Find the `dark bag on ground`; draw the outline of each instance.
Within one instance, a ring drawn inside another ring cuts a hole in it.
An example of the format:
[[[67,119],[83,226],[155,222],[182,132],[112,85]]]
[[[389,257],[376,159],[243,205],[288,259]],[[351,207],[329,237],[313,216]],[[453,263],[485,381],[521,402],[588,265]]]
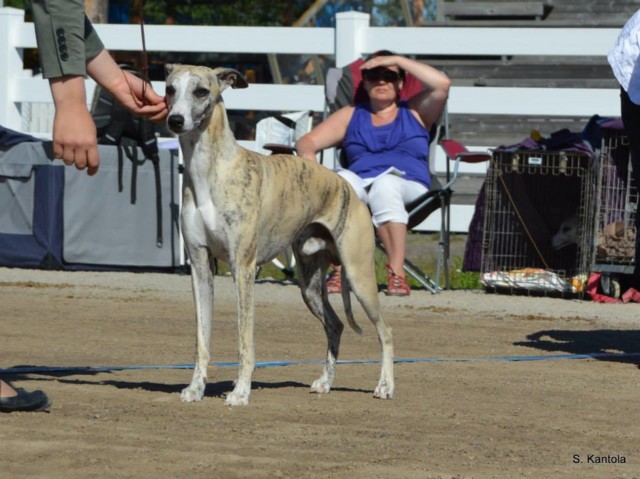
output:
[[[156,188],[157,232],[157,246],[162,247],[162,205],[158,148],[155,125],[151,122],[135,115],[115,101],[112,95],[96,84],[91,109],[91,113],[97,129],[98,144],[118,146],[118,189],[120,193],[123,189],[122,169],[125,155],[132,163],[131,196],[131,203],[136,204],[137,167],[141,165],[148,160],[152,162],[154,168]],[[141,74],[127,65],[119,65],[123,69],[141,78]],[[142,149],[143,157],[139,159],[138,148]]]

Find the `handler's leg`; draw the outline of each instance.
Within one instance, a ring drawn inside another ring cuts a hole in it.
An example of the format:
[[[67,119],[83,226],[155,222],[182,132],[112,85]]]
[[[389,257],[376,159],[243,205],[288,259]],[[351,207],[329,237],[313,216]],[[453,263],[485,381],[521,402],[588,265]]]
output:
[[[369,192],[369,204],[375,226],[389,257],[389,265],[398,276],[404,277],[403,267],[405,258],[408,214],[404,206],[428,191],[424,185],[413,181],[409,181],[394,175],[384,175],[374,181]]]
[[[388,283],[385,294],[396,296],[406,296],[410,294],[410,287],[406,281],[403,267],[406,255],[406,243],[408,216],[405,205],[425,193],[428,189],[423,185],[413,181],[409,181],[393,175],[385,175],[375,180],[369,191],[369,200],[374,224],[377,228],[377,232],[390,260],[387,266],[388,274]]]
[[[42,390],[36,390],[29,392],[21,388],[15,389],[7,382],[0,380],[0,413],[23,412],[34,412],[48,410],[52,402]]]
[[[625,91],[621,88],[621,114],[624,126],[625,133],[629,140],[632,170],[633,170],[633,178],[636,188],[640,188],[640,105],[633,103]],[[635,250],[635,268],[634,275],[637,282],[640,283],[640,212],[636,211],[635,222],[636,231]]]

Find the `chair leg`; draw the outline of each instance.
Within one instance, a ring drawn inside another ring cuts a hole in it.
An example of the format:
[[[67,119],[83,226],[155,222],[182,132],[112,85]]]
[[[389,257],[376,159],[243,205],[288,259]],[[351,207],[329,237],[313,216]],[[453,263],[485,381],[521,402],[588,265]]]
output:
[[[441,282],[440,280],[442,272],[443,261],[444,253],[444,248],[442,234],[440,234],[437,251],[436,258],[436,270],[435,281],[439,286]],[[446,290],[446,283],[445,288]]]
[[[277,257],[272,260],[272,263],[279,269],[290,279],[294,279],[296,262],[295,257],[293,254],[292,249],[288,247]]]
[[[409,260],[405,260],[403,267],[404,271],[412,277],[428,290],[432,293],[438,293],[442,291],[442,289],[437,282],[432,279],[427,275],[418,267]]]
[[[448,289],[450,288],[450,243],[451,233],[450,229],[451,221],[451,198],[449,197],[446,201],[446,210],[447,222],[445,226],[445,244],[444,259],[445,281],[445,288]]]
[[[443,274],[444,278],[444,289],[450,289],[450,231],[449,227],[450,223],[450,202],[448,198],[442,198],[441,217],[441,225],[439,239],[437,263],[437,269],[436,280],[439,285],[440,283],[440,275]]]
[[[409,260],[405,258],[403,266],[403,270],[426,289],[435,294],[441,292],[442,288],[439,286],[439,282],[434,280],[426,274],[417,266]],[[381,241],[376,236],[376,245],[378,249],[386,255],[387,253]]]

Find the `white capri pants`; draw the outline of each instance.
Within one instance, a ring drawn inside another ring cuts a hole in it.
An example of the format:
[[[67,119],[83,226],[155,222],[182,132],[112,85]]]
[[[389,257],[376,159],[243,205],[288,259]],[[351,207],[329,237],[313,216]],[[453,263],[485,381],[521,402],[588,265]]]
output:
[[[372,214],[373,223],[376,228],[388,222],[408,224],[408,214],[404,206],[429,191],[423,184],[391,174],[384,174],[378,177],[369,186],[369,182],[349,170],[342,169],[337,171],[352,187],[358,196],[369,208]]]

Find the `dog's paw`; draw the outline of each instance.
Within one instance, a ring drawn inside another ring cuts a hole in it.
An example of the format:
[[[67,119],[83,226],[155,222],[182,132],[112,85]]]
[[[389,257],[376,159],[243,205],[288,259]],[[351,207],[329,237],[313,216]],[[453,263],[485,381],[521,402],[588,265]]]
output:
[[[374,397],[380,399],[392,399],[393,397],[393,389],[388,387],[385,383],[384,385],[379,385],[375,388],[374,393]]]
[[[249,394],[240,393],[233,391],[226,396],[225,403],[226,406],[247,406],[249,403]]]
[[[323,378],[321,378],[313,382],[310,389],[312,393],[322,394],[326,394],[330,392],[331,386],[330,382]]]
[[[182,402],[194,402],[202,400],[204,393],[204,388],[186,387],[188,388],[183,389],[180,396]]]

